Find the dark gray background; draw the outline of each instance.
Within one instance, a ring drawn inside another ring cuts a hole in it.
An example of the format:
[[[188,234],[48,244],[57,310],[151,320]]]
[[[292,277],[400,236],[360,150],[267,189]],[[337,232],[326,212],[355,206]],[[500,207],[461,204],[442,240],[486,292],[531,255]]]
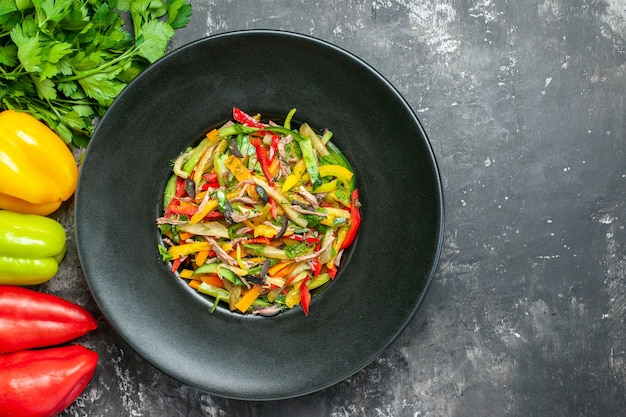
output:
[[[424,124],[440,164],[446,200],[446,230],[440,267],[425,302],[406,330],[377,360],[349,379],[323,391],[297,399],[261,403],[225,400],[182,385],[152,368],[120,341],[97,311],[80,268],[72,235],[73,202],[55,214],[70,234],[69,250],[59,275],[41,288],[84,305],[99,318],[100,328],[79,342],[100,352],[100,362],[93,380],[79,399],[64,412],[64,416],[431,416],[452,417],[495,416],[619,416],[626,410],[625,240],[626,209],[623,202],[626,185],[625,125],[626,3],[622,0],[453,0],[295,1],[289,0],[241,1],[195,0],[191,24],[176,34],[172,48],[206,36],[232,30],[255,28],[284,29],[314,36],[343,47],[369,63],[398,88]]]

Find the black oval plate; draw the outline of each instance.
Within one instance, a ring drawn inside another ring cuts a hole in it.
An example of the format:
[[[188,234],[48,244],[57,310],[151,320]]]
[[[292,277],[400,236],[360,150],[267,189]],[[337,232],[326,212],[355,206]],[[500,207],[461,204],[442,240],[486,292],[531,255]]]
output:
[[[177,49],[147,69],[124,90],[100,122],[86,152],[76,193],[75,230],[79,257],[90,289],[102,313],[125,341],[149,363],[179,381],[215,395],[238,399],[265,400],[288,398],[314,392],[345,379],[372,361],[399,335],[418,309],[434,276],[443,239],[443,193],[436,160],[423,128],[407,103],[388,81],[363,61],[340,48],[308,36],[280,31],[254,30],[227,33],[206,38]],[[161,260],[157,247],[159,236],[155,220],[161,213],[162,195],[171,160],[214,126],[230,118],[232,106],[271,117],[283,117],[295,106],[297,119],[334,132],[333,140],[355,168],[362,205],[362,223],[353,253],[332,284],[312,300],[308,317],[298,308],[271,318],[244,316],[220,307],[211,315],[211,303],[172,274]]]

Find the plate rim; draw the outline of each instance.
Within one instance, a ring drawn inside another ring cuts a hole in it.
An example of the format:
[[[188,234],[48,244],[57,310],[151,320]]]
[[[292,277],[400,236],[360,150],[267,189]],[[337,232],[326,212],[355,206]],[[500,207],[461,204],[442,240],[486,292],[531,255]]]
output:
[[[158,61],[170,59],[177,54],[196,45],[220,39],[233,37],[262,35],[294,37],[306,42],[311,42],[340,54],[356,62],[382,82],[385,86],[405,108],[421,134],[421,140],[428,152],[428,161],[433,172],[436,185],[437,197],[439,201],[438,208],[438,235],[433,238],[437,241],[436,247],[431,259],[432,265],[419,299],[412,307],[403,323],[387,341],[377,349],[372,351],[368,357],[355,367],[348,368],[333,378],[306,389],[302,389],[297,393],[254,396],[246,395],[239,396],[231,392],[219,392],[198,386],[183,378],[179,378],[164,371],[160,366],[144,356],[136,346],[120,335],[121,340],[145,360],[160,371],[182,383],[217,396],[242,400],[276,400],[292,398],[313,393],[334,385],[348,378],[363,369],[378,357],[402,334],[421,306],[435,278],[439,264],[442,249],[445,230],[445,205],[443,184],[438,162],[429,138],[419,119],[407,101],[391,82],[372,66],[348,50],[322,39],[296,32],[270,29],[248,29],[223,32],[205,37],[192,41],[173,50]],[[87,275],[85,247],[82,243],[82,239],[78,224],[81,217],[81,207],[77,198],[74,210],[76,245],[80,262],[88,285],[91,292],[92,286]],[[110,322],[108,315],[102,310],[99,298],[92,292],[93,298],[107,321],[117,331],[117,326]],[[139,80],[150,75],[153,64],[138,76],[135,80]],[[82,182],[79,177],[76,196],[80,196],[82,192]],[[107,115],[111,113],[108,110],[96,128],[95,137],[101,123],[106,121]],[[89,147],[83,160],[87,161],[89,157]],[[120,100],[124,97],[125,90],[119,95]],[[118,102],[117,98],[112,107]]]

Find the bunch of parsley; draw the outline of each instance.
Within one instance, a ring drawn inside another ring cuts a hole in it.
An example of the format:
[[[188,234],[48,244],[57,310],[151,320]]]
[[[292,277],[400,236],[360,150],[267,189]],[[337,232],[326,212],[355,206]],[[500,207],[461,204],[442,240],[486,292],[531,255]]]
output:
[[[0,109],[12,109],[26,111],[47,124],[67,143],[79,147],[85,147],[93,133],[95,120],[102,116],[126,85],[148,66],[163,56],[175,29],[185,27],[190,20],[191,6],[186,0],[110,0],[106,1],[86,0],[0,0]]]

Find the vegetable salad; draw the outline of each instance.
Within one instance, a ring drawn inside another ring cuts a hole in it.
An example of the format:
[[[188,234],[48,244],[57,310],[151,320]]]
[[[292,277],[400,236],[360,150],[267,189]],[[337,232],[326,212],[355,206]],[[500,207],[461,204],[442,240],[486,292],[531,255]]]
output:
[[[348,161],[331,140],[333,134],[328,130],[318,133],[305,122],[296,129],[290,125],[296,109],[291,110],[281,124],[261,121],[261,115],[252,116],[234,107],[233,119],[221,127],[210,131],[197,146],[188,148],[173,161],[172,174],[164,189],[163,216],[156,220],[163,239],[159,247],[164,261],[170,263],[172,271],[196,290],[215,299],[213,310],[221,301],[232,311],[268,316],[299,306],[307,316],[312,292],[335,278],[343,253],[354,241],[360,222],[360,205],[354,172]]]

